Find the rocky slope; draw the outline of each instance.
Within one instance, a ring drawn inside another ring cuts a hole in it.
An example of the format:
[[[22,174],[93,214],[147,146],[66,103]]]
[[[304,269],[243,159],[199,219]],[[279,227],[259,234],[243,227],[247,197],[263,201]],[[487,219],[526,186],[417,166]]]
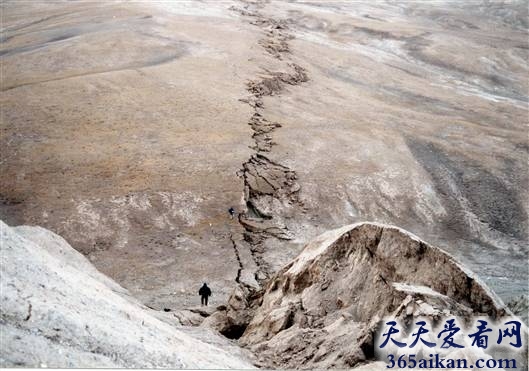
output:
[[[239,369],[253,368],[252,364],[268,368],[333,368],[386,369],[386,363],[377,361],[375,343],[381,319],[389,315],[409,324],[419,316],[438,322],[451,316],[470,319],[482,314],[497,320],[512,315],[499,298],[472,273],[443,251],[398,228],[374,223],[360,223],[327,232],[308,244],[299,256],[272,276],[261,291],[240,281],[225,306],[207,309],[194,309],[169,312],[151,310],[130,296],[127,291],[95,269],[86,258],[72,248],[58,235],[39,227],[10,227],[0,221],[1,261],[0,366],[53,367],[147,367]],[[468,348],[456,356],[473,361],[492,355]],[[516,357],[520,366],[528,358],[526,353],[507,354],[509,358]],[[238,344],[225,338],[239,339]]]
[[[360,223],[327,232],[308,244],[298,257],[275,274],[267,283],[264,293],[252,293],[246,296],[240,289],[233,294],[226,311],[213,315],[204,323],[225,332],[238,329],[241,343],[258,355],[261,365],[270,368],[347,368],[374,361],[376,331],[382,319],[388,315],[408,323],[421,316],[436,321],[454,316],[469,319],[481,315],[496,319],[512,315],[499,298],[475,275],[445,252],[422,241],[410,233],[395,227],[372,223]],[[487,356],[468,347],[459,356],[471,360]],[[528,355],[518,354],[520,365]]]
[[[38,2],[2,1],[0,103],[1,107],[0,217],[12,225],[41,225],[63,236],[101,271],[152,308],[182,309],[197,305],[196,291],[203,280],[212,283],[214,305],[223,304],[239,283],[255,288],[296,256],[307,242],[327,230],[358,221],[369,220],[398,225],[447,250],[475,272],[506,301],[528,292],[527,241],[527,213],[528,155],[527,132],[528,72],[527,7],[524,1],[495,2],[291,1],[209,1],[155,2]],[[233,205],[241,217],[231,220],[226,212]]]
[[[140,368],[233,368],[240,369],[253,368],[246,355],[235,346],[217,335],[196,331],[181,330],[153,316],[153,312],[131,297],[126,290],[96,270],[83,256],[68,245],[64,239],[45,229],[38,227],[10,227],[0,221],[1,261],[0,293],[1,297],[0,318],[0,367],[111,368],[119,367]]]

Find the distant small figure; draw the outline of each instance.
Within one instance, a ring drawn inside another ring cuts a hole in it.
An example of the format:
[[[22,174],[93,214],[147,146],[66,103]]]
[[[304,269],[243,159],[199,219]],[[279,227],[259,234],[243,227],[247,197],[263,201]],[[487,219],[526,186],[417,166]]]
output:
[[[228,210],[229,214],[230,214],[230,218],[233,219],[235,215],[235,209],[232,207],[231,206]]]
[[[202,287],[198,290],[200,291],[198,292],[201,297],[201,305],[204,306],[204,305],[207,306],[208,304],[208,299],[212,294],[212,293],[210,289],[205,282]]]

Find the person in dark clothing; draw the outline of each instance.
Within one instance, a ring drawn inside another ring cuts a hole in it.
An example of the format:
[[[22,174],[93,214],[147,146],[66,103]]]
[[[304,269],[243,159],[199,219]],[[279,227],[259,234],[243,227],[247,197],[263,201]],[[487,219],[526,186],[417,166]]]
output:
[[[235,214],[235,209],[232,207],[230,207],[228,211],[230,215],[230,217],[232,220]]]
[[[210,289],[205,282],[202,287],[198,290],[200,291],[198,292],[201,297],[201,305],[206,306],[208,305],[208,299],[212,294],[211,290]]]

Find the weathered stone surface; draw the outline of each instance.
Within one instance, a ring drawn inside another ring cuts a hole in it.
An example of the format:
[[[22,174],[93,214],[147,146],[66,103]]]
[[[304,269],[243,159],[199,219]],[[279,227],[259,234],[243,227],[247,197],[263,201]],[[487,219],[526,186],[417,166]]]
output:
[[[529,180],[527,133],[528,72],[527,7],[524,2],[362,2],[222,1],[124,2],[2,2],[2,68],[0,99],[1,106],[0,217],[12,224],[40,224],[62,235],[98,268],[155,311],[150,314],[170,325],[210,323],[233,338],[241,334],[259,302],[259,286],[298,254],[306,243],[322,232],[340,225],[371,219],[404,227],[444,248],[474,270],[507,301],[527,292],[527,185]],[[419,270],[412,285],[394,275],[404,267],[375,266],[379,275],[369,276],[370,255],[357,256],[355,275],[368,274],[371,289],[385,296],[373,303],[370,296],[350,297],[359,286],[330,296],[340,278],[328,272],[343,270],[329,262],[292,285],[306,294],[274,311],[262,335],[271,342],[270,348],[292,353],[291,365],[304,345],[313,350],[311,362],[326,362],[340,352],[340,340],[319,343],[325,331],[349,331],[348,322],[364,321],[386,304],[402,315],[442,315],[447,308],[460,313],[489,310],[491,305],[470,279],[466,283],[480,309],[457,303],[464,293],[462,276],[445,275],[434,289],[417,277],[430,273]],[[236,291],[225,308],[211,315],[192,309],[200,302],[196,290],[203,281],[211,282],[213,306],[226,303],[235,286],[249,291],[254,298]],[[353,348],[346,364],[363,361],[367,354]],[[362,349],[369,345],[370,331],[362,323]],[[304,341],[290,332],[295,323],[303,328]],[[512,307],[522,313],[527,305],[516,300]],[[226,211],[233,206],[239,217],[230,219]],[[389,260],[393,251],[384,256],[381,249],[377,258]],[[125,291],[108,281],[123,296]],[[294,349],[284,340],[290,336]]]
[[[436,320],[453,316],[464,318],[480,315],[499,318],[512,314],[501,301],[480,279],[445,252],[396,227],[373,223],[359,223],[325,233],[307,245],[300,255],[271,278],[267,284],[260,303],[239,342],[258,354],[260,363],[268,367],[293,368],[348,368],[374,359],[374,336],[381,319],[389,315],[410,322],[415,318],[424,317]]]
[[[243,355],[236,357],[231,354],[233,346],[223,349],[223,343],[217,340],[214,346],[197,339],[156,318],[150,310],[131,297],[128,292],[99,272],[79,253],[71,248],[64,239],[40,227],[22,227],[12,228],[0,221],[1,260],[0,367],[52,367],[57,368],[74,367],[78,368],[117,367],[152,368],[244,368],[253,367]]]
[[[262,281],[296,256],[306,243],[326,230],[365,219],[402,226],[441,246],[482,276],[506,301],[528,292],[527,243],[527,131],[528,73],[527,10],[525,2],[419,2],[241,1],[122,2],[4,1],[1,6],[3,24],[0,104],[2,108],[0,218],[12,224],[41,225],[63,236],[99,269],[127,289],[143,303],[154,308],[184,309],[198,305],[196,291],[204,279],[213,284],[215,306],[226,301],[241,274]],[[246,229],[226,214],[231,205],[241,212],[267,220],[274,228],[267,233]],[[249,242],[238,251],[255,254],[254,262],[236,258],[230,239],[244,238]]]
[[[256,291],[254,288],[242,285],[238,285],[233,291],[229,298],[227,306],[219,309],[209,317],[202,322],[201,326],[211,328],[219,332],[230,339],[239,339],[244,332],[254,313],[257,304],[255,295]]]

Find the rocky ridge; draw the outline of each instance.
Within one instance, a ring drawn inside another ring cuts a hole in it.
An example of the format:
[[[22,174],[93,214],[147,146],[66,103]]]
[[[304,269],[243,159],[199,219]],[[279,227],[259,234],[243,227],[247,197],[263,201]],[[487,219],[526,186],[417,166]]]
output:
[[[223,332],[241,336],[239,342],[259,357],[258,365],[269,368],[347,368],[374,361],[374,347],[375,335],[382,319],[388,315],[409,324],[418,317],[426,317],[435,322],[454,316],[470,320],[478,315],[498,319],[512,314],[497,296],[475,275],[444,251],[428,244],[406,231],[395,227],[374,223],[358,223],[325,233],[307,245],[297,258],[271,277],[262,291],[247,294],[241,289],[236,289],[225,310],[215,313],[204,322],[203,326],[211,326]],[[467,349],[459,355],[471,361],[487,355]],[[523,362],[523,353],[518,361]]]

